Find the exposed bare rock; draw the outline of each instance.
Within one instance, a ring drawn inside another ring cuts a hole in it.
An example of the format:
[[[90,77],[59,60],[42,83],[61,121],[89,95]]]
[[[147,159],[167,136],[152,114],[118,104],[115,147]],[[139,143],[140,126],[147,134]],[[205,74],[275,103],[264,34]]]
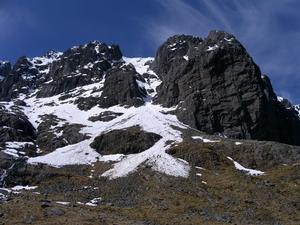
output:
[[[93,83],[102,79],[105,72],[112,67],[113,62],[121,59],[122,55],[120,50],[118,46],[107,46],[106,44],[97,42],[92,42],[88,44],[70,49],[61,55],[61,60],[55,62],[51,65],[50,70],[46,77],[47,82],[43,83],[38,93],[38,97],[44,97],[51,96],[65,92],[81,86]]]
[[[112,120],[118,117],[119,116],[123,115],[123,113],[117,113],[110,111],[104,111],[106,112],[101,112],[99,115],[90,117],[89,120],[93,122],[100,121],[107,122]]]
[[[147,132],[143,131],[140,127],[136,126],[120,130],[113,130],[99,136],[95,138],[91,145],[92,148],[96,149],[96,151],[102,154],[129,154],[138,153],[143,151],[149,148],[157,142],[161,137],[161,136],[154,133]]]
[[[144,104],[143,98],[146,97],[146,91],[138,86],[137,80],[142,79],[131,64],[120,68],[116,68],[111,70],[107,73],[102,94],[99,103],[100,107],[107,108],[118,104],[125,105],[134,106],[138,107]]]
[[[157,102],[167,107],[177,106],[176,114],[180,120],[193,127],[211,134],[221,133],[229,137],[277,141],[285,143],[300,145],[300,121],[295,112],[287,109],[278,102],[268,77],[262,75],[258,67],[242,45],[235,37],[225,32],[217,31],[211,31],[207,38],[203,39],[182,35],[169,38],[158,50],[152,66],[162,80],[162,84],[158,88]]]
[[[90,138],[88,135],[80,133],[80,129],[85,125],[77,124],[70,124],[54,115],[44,115],[43,120],[37,128],[38,132],[37,138],[36,140],[39,147],[43,153],[48,153],[53,151],[58,148],[77,143],[86,139]]]

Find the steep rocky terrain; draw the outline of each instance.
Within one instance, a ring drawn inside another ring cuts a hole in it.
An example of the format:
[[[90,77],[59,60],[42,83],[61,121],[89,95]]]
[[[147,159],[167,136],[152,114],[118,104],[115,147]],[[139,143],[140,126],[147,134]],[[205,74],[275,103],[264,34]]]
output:
[[[49,52],[44,56],[31,58],[21,57],[13,66],[8,62],[0,61],[0,224],[278,224],[300,224],[300,175],[299,171],[300,151],[300,127],[299,106],[294,106],[287,100],[276,96],[269,78],[263,74],[239,41],[233,35],[220,31],[212,31],[206,39],[184,35],[171,36],[157,51],[155,58],[128,58],[123,56],[119,47],[96,41],[69,49],[64,52]]]
[[[159,87],[156,102],[168,107],[177,106],[176,114],[181,121],[193,127],[211,134],[220,133],[232,138],[240,138],[275,141],[296,145],[300,144],[299,134],[300,128],[300,122],[295,110],[285,108],[278,101],[267,76],[261,74],[260,70],[241,44],[230,34],[218,31],[211,31],[207,38],[203,39],[183,35],[171,37],[159,48],[154,61],[153,67],[163,82]]]

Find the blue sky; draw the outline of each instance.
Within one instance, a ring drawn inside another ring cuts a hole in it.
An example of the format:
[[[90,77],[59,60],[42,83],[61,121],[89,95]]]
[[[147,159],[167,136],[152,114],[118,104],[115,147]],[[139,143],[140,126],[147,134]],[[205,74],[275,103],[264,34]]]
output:
[[[300,103],[300,0],[144,0],[112,0],[106,1],[102,0],[53,0],[49,1],[35,0],[0,0],[0,59],[14,61],[21,55],[34,56],[41,55],[50,50],[64,50],[72,46],[84,43],[93,40],[119,44],[125,56],[154,56],[156,49],[168,37],[175,34],[190,34],[205,37],[210,30],[215,29],[224,30],[234,34],[245,46],[261,69],[263,73],[269,75],[277,94],[288,98],[294,103]]]

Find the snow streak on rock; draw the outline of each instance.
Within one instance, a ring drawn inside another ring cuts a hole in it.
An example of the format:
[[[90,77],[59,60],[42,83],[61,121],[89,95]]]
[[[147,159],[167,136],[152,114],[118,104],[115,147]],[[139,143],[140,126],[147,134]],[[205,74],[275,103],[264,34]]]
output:
[[[256,170],[243,167],[242,165],[235,161],[230,157],[226,157],[233,162],[236,169],[244,172],[249,175],[255,176],[262,175],[265,173],[259,170]]]

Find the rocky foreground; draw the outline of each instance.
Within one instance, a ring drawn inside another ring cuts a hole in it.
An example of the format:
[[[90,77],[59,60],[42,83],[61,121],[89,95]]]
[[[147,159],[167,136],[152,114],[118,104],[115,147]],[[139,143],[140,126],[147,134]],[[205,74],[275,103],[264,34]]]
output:
[[[21,57],[13,67],[9,62],[0,62],[0,224],[273,224],[300,224],[300,218],[300,129],[299,106],[294,106],[287,100],[276,96],[268,77],[262,73],[239,41],[233,35],[220,31],[211,31],[207,38],[180,35],[169,38],[158,50],[155,58],[127,58],[123,56],[118,46],[101,43],[96,41],[61,52],[50,52],[44,56],[32,58]]]

